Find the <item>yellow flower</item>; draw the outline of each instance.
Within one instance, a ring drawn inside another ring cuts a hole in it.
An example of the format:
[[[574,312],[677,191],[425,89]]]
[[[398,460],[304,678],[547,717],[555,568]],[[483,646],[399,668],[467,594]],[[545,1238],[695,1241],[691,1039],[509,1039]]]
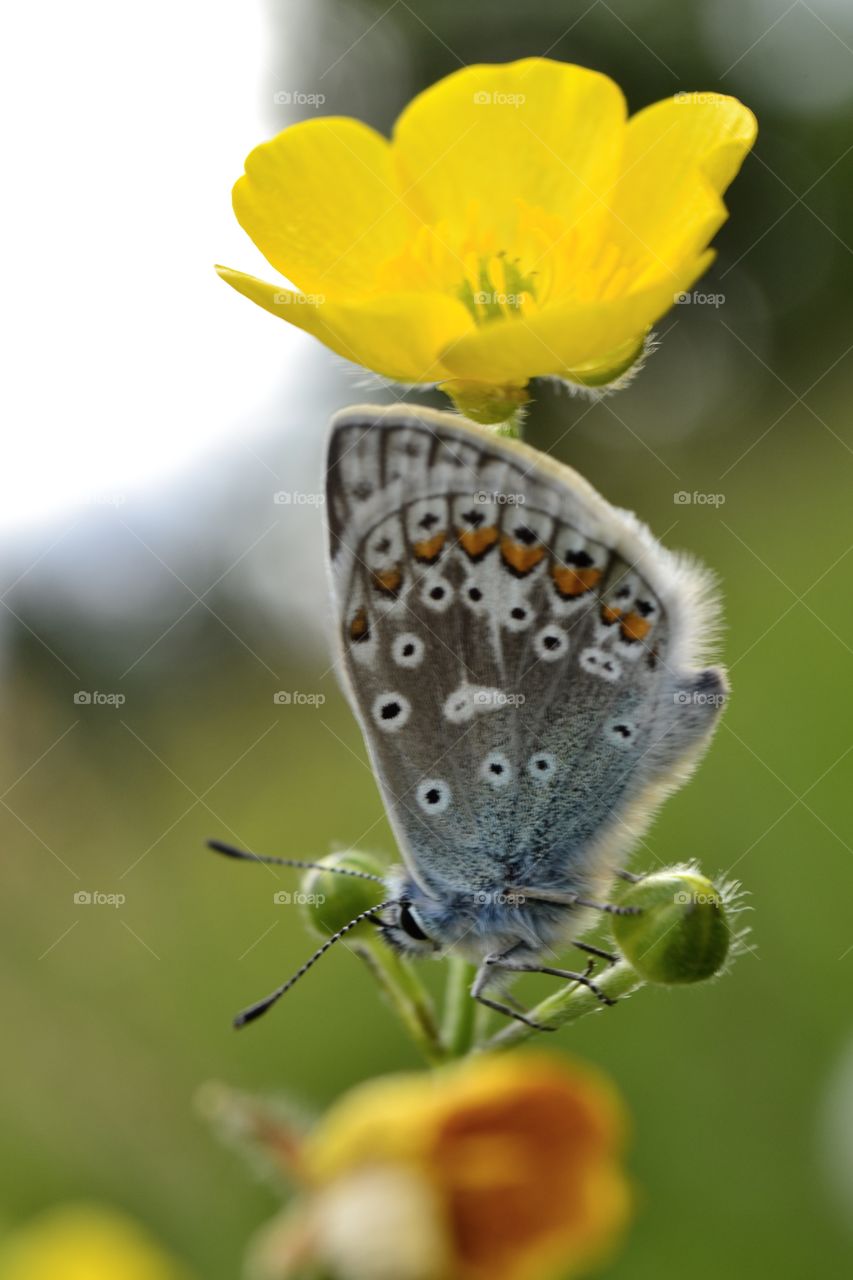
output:
[[[295,1254],[294,1241],[310,1240],[314,1258],[340,1280],[536,1280],[575,1273],[611,1250],[628,1218],[630,1195],[620,1159],[624,1121],[621,1106],[608,1085],[587,1069],[543,1053],[471,1059],[428,1077],[420,1075],[379,1078],[355,1089],[339,1102],[306,1140],[301,1156],[314,1190],[308,1204],[294,1210],[268,1234],[255,1258],[265,1276],[283,1276],[283,1264]]]
[[[623,93],[609,77],[583,67],[534,57],[514,63],[465,67],[417,96],[397,120],[391,141],[351,118],[331,117],[297,123],[251,153],[233,193],[237,218],[274,268],[297,287],[291,290],[224,267],[219,272],[241,294],[318,338],[339,355],[394,380],[412,384],[442,384],[471,412],[488,421],[490,400],[502,410],[522,400],[530,377],[552,376],[588,386],[611,383],[640,356],[648,329],[705,270],[713,256],[707,245],[727,216],[722,196],[756,137],[756,119],[737,99],[714,94],[677,94],[627,118]]]
[[[188,1272],[164,1253],[132,1220],[113,1210],[91,1205],[68,1205],[49,1211],[0,1244],[0,1280],[188,1280]]]

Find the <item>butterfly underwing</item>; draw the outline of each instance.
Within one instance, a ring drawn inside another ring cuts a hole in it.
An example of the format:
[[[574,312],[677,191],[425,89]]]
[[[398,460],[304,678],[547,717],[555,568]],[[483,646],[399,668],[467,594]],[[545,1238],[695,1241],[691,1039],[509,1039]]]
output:
[[[710,738],[727,693],[724,673],[700,663],[713,640],[718,606],[710,575],[687,558],[664,549],[634,515],[611,506],[578,473],[517,441],[501,437],[458,416],[417,407],[362,407],[347,409],[333,419],[327,465],[329,560],[345,689],[360,723],[405,865],[388,883],[398,911],[383,927],[388,941],[411,950],[455,950],[511,969],[580,935],[589,926],[591,898],[607,896],[616,871],[665,796],[685,780]]]

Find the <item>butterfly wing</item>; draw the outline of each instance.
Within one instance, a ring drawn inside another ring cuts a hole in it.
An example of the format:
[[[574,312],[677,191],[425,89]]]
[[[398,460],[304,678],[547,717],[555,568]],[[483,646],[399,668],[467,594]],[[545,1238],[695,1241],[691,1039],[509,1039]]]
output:
[[[333,420],[326,476],[330,561],[347,691],[363,729],[377,777],[408,868],[428,893],[526,884],[561,891],[594,888],[611,876],[614,864],[666,793],[682,781],[709,738],[726,694],[723,674],[696,664],[713,631],[714,601],[706,573],[663,548],[634,516],[611,507],[578,473],[517,442],[501,438],[457,416],[419,407],[347,409]]]

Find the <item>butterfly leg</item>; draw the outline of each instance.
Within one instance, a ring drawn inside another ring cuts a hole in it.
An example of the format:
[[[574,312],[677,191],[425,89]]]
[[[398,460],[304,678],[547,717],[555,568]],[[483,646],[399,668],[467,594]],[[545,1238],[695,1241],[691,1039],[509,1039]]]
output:
[[[624,906],[612,903],[602,903],[586,899],[576,898],[574,903],[578,906],[599,910],[607,914],[616,915],[635,915],[640,913],[641,908],[632,906]]]
[[[616,964],[620,957],[615,953],[606,951],[586,943],[578,941],[574,941],[571,945],[593,957],[604,960],[611,965]]]
[[[557,1029],[537,1022],[529,1017],[517,1006],[513,1008],[510,1004],[491,999],[483,994],[485,988],[496,980],[495,965],[505,967],[501,962],[505,961],[510,953],[496,954],[486,957],[478,972],[471,990],[472,997],[480,1003],[496,1012],[519,1021],[537,1031],[552,1031]]]
[[[534,963],[513,960],[506,956],[487,957],[483,965],[494,965],[511,972],[532,972],[558,977],[575,982],[588,988],[603,1004],[612,1005],[617,1002],[607,996],[587,975],[563,969],[538,965]]]

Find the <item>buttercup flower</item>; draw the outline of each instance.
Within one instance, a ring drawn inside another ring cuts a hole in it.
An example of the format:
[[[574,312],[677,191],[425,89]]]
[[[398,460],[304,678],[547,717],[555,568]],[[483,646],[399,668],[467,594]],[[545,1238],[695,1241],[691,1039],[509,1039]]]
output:
[[[624,95],[611,78],[589,69],[538,57],[507,64],[464,67],[416,97],[397,120],[390,142],[358,120],[333,116],[297,123],[251,153],[233,195],[237,218],[268,260],[296,288],[290,289],[223,267],[218,271],[234,288],[272,313],[313,334],[344,358],[405,384],[441,384],[466,412],[482,421],[501,421],[524,399],[530,378],[549,375],[588,387],[613,383],[640,358],[649,328],[707,268],[713,256],[708,244],[728,214],[721,198],[756,138],[753,113],[734,98],[715,94],[678,94],[627,118]]]
[[[49,1211],[6,1240],[0,1247],[0,1280],[188,1280],[189,1273],[169,1257],[132,1220],[113,1210],[91,1205],[68,1205]]]
[[[306,1138],[301,1154],[302,1168],[312,1187],[311,1195],[275,1226],[256,1252],[257,1275],[286,1276],[292,1259],[310,1256],[338,1280],[537,1280],[576,1273],[612,1248],[628,1218],[630,1194],[620,1161],[624,1121],[621,1106],[607,1084],[588,1070],[551,1055],[518,1055],[473,1058],[429,1076],[399,1076],[370,1081],[347,1094]]]

